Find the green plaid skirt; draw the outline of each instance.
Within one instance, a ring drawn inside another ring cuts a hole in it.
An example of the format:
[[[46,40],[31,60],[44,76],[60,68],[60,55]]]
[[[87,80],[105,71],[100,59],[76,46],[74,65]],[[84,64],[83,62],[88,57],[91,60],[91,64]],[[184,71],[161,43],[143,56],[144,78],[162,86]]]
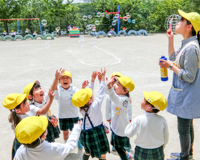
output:
[[[12,151],[12,159],[13,159],[17,150],[21,145],[21,143],[15,138],[13,142]]]
[[[60,130],[58,126],[54,127],[48,119],[48,125],[47,129],[48,133],[46,137],[46,141],[51,142],[55,142],[55,139],[58,138],[59,138]]]
[[[109,143],[106,135],[105,130],[102,124],[98,126],[85,131],[83,129],[80,136],[80,141],[83,146],[84,146],[85,150],[86,153],[91,155],[93,159],[93,157],[101,158],[102,153],[103,154],[106,154],[108,152],[110,153]]]
[[[134,160],[164,160],[164,157],[163,146],[159,147],[160,148],[150,149],[145,149],[138,146],[136,146],[135,149]]]
[[[74,126],[74,123],[77,123],[79,119],[79,117],[75,117],[77,118],[71,118],[59,119],[59,122],[60,130],[65,131],[67,131],[69,128],[71,132]]]
[[[130,145],[129,138],[127,137],[121,137],[117,135],[111,130],[112,131],[111,138],[111,144],[115,147],[122,148],[126,147],[130,147]]]

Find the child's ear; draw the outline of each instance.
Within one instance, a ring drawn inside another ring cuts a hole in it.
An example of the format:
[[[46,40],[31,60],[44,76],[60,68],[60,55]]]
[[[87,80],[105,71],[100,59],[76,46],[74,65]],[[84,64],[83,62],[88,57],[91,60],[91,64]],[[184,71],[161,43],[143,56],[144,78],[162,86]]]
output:
[[[28,95],[28,99],[31,100],[34,98],[30,95]]]
[[[18,115],[19,114],[21,113],[20,109],[15,109],[15,111]]]

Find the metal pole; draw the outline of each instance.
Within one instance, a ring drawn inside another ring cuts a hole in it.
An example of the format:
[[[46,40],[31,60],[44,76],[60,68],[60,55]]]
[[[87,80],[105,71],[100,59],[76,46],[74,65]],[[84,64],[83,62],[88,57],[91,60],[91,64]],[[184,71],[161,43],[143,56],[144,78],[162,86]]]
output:
[[[17,20],[17,31],[19,35],[20,33],[20,27],[19,20]]]
[[[38,20],[40,28],[41,34],[42,36],[43,34],[41,25],[40,20]]]
[[[119,17],[120,13],[120,5],[118,5],[118,21],[117,34],[119,31],[120,27],[120,23],[119,19],[120,15]]]

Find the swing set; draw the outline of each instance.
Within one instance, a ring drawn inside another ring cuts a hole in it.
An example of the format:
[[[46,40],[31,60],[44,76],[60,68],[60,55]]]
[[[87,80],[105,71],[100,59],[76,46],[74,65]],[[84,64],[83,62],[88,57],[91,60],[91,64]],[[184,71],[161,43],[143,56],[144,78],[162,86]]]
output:
[[[42,31],[41,22],[40,24],[40,19],[38,18],[16,18],[14,19],[0,19],[0,21],[17,21],[17,33],[21,32],[20,31],[20,25],[19,21],[21,20],[25,21],[23,20],[28,20],[26,21],[30,20],[32,21],[33,20],[38,20],[39,25],[41,33],[42,35],[43,32]]]

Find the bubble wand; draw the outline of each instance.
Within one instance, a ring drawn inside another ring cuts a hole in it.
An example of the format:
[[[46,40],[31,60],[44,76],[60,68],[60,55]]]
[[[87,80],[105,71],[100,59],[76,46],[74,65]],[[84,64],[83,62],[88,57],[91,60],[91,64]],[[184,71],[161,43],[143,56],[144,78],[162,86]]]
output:
[[[172,18],[171,17],[169,24],[169,29],[171,29],[172,22]]]

